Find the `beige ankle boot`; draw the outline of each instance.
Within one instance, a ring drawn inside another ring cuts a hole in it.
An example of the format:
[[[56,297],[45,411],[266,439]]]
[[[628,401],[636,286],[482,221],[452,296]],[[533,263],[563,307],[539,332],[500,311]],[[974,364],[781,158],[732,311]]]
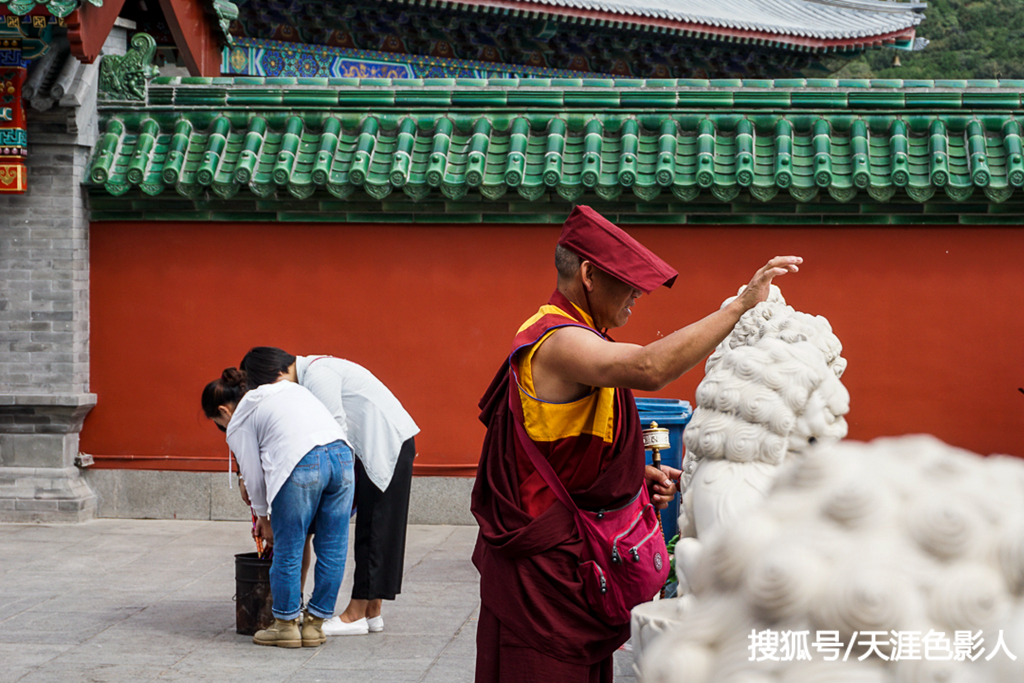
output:
[[[323,631],[324,618],[314,616],[307,611],[303,613],[303,617],[301,631],[301,643],[303,647],[316,647],[326,643],[326,636]]]
[[[300,648],[304,643],[299,629],[298,618],[287,621],[275,618],[274,623],[266,629],[258,631],[253,637],[253,643],[260,645],[273,646],[289,648]]]

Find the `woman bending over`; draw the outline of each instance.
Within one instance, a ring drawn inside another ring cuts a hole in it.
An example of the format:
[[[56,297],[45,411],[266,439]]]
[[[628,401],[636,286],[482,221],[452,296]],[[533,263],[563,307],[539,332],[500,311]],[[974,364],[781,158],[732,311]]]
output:
[[[305,386],[328,408],[339,425],[345,428],[355,455],[357,509],[354,539],[355,571],[351,599],[345,610],[324,624],[326,635],[357,635],[383,631],[382,600],[394,600],[401,591],[413,462],[416,452],[414,437],[420,429],[391,391],[368,370],[353,362],[328,356],[294,356],[276,347],[255,347],[247,353],[241,364],[253,387],[286,380]]]
[[[314,647],[326,642],[321,625],[333,612],[344,571],[354,487],[352,451],[347,444],[347,434],[326,408],[307,389],[288,381],[247,390],[246,374],[232,367],[206,386],[201,397],[204,412],[226,435],[228,445],[235,456],[257,519],[256,534],[275,546],[270,575],[275,623],[252,637],[255,644],[283,647]],[[315,586],[300,629],[301,598],[300,569],[305,538],[312,523],[319,529],[313,541],[316,555]]]

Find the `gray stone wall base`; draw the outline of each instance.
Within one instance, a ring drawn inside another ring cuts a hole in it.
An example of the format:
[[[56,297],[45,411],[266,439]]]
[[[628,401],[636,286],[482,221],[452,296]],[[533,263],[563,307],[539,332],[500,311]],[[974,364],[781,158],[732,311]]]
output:
[[[475,478],[465,477],[413,477],[410,499],[409,524],[477,525],[476,521],[470,512],[470,500]]]
[[[250,509],[241,501],[234,475],[231,475],[231,488],[228,487],[229,477],[227,473],[204,473],[169,471],[85,469],[83,475],[98,497],[97,516],[103,518],[215,520],[237,521],[250,519]]]
[[[77,523],[94,518],[97,506],[97,497],[75,467],[63,468],[35,468],[5,467],[0,469],[0,523]]]
[[[97,498],[74,465],[78,454],[79,434],[84,417],[97,400],[94,394],[51,394],[47,395],[0,395],[0,522],[71,523],[89,520],[95,516]]]
[[[44,467],[61,468],[66,465],[74,464],[74,459],[78,452],[79,434],[8,434],[0,433],[0,465],[5,469],[0,469],[0,476],[4,475],[4,470],[9,467]]]
[[[103,518],[218,520],[250,520],[250,510],[241,502],[234,476],[229,490],[227,473],[203,473],[162,471],[85,469],[82,476],[97,496],[96,516]],[[410,501],[409,524],[476,525],[469,511],[470,497],[474,479],[451,477],[413,477]]]

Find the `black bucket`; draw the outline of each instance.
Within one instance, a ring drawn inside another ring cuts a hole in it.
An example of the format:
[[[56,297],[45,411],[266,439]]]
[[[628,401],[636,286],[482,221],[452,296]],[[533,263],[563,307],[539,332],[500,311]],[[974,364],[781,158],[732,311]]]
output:
[[[272,559],[259,559],[257,552],[235,554],[236,593],[235,597],[236,611],[236,633],[244,635],[254,635],[258,630],[267,628],[273,624],[274,618],[272,612],[272,597],[269,576]]]

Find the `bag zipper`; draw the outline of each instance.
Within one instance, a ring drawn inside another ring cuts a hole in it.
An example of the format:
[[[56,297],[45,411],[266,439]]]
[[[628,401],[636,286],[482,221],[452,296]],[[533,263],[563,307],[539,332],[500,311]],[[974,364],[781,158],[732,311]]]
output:
[[[657,533],[661,531],[660,525],[654,527],[650,533],[642,539],[634,546],[629,550],[635,562],[639,562],[639,557],[638,548],[652,538]],[[646,506],[643,510],[646,511]]]
[[[613,538],[612,543],[612,562],[616,564],[621,563],[621,557],[618,551],[617,545],[620,539],[631,532],[639,523],[646,509],[646,506],[641,509],[628,527],[622,532]]]
[[[607,593],[607,583],[605,575],[603,569],[596,563],[594,563],[595,568],[599,571],[600,587],[600,591],[602,595]]]
[[[600,509],[595,513],[598,519],[602,519],[604,515],[610,512],[617,512],[627,508],[633,504],[637,500],[640,495],[639,490],[631,499],[624,504],[618,507],[609,509]]]

